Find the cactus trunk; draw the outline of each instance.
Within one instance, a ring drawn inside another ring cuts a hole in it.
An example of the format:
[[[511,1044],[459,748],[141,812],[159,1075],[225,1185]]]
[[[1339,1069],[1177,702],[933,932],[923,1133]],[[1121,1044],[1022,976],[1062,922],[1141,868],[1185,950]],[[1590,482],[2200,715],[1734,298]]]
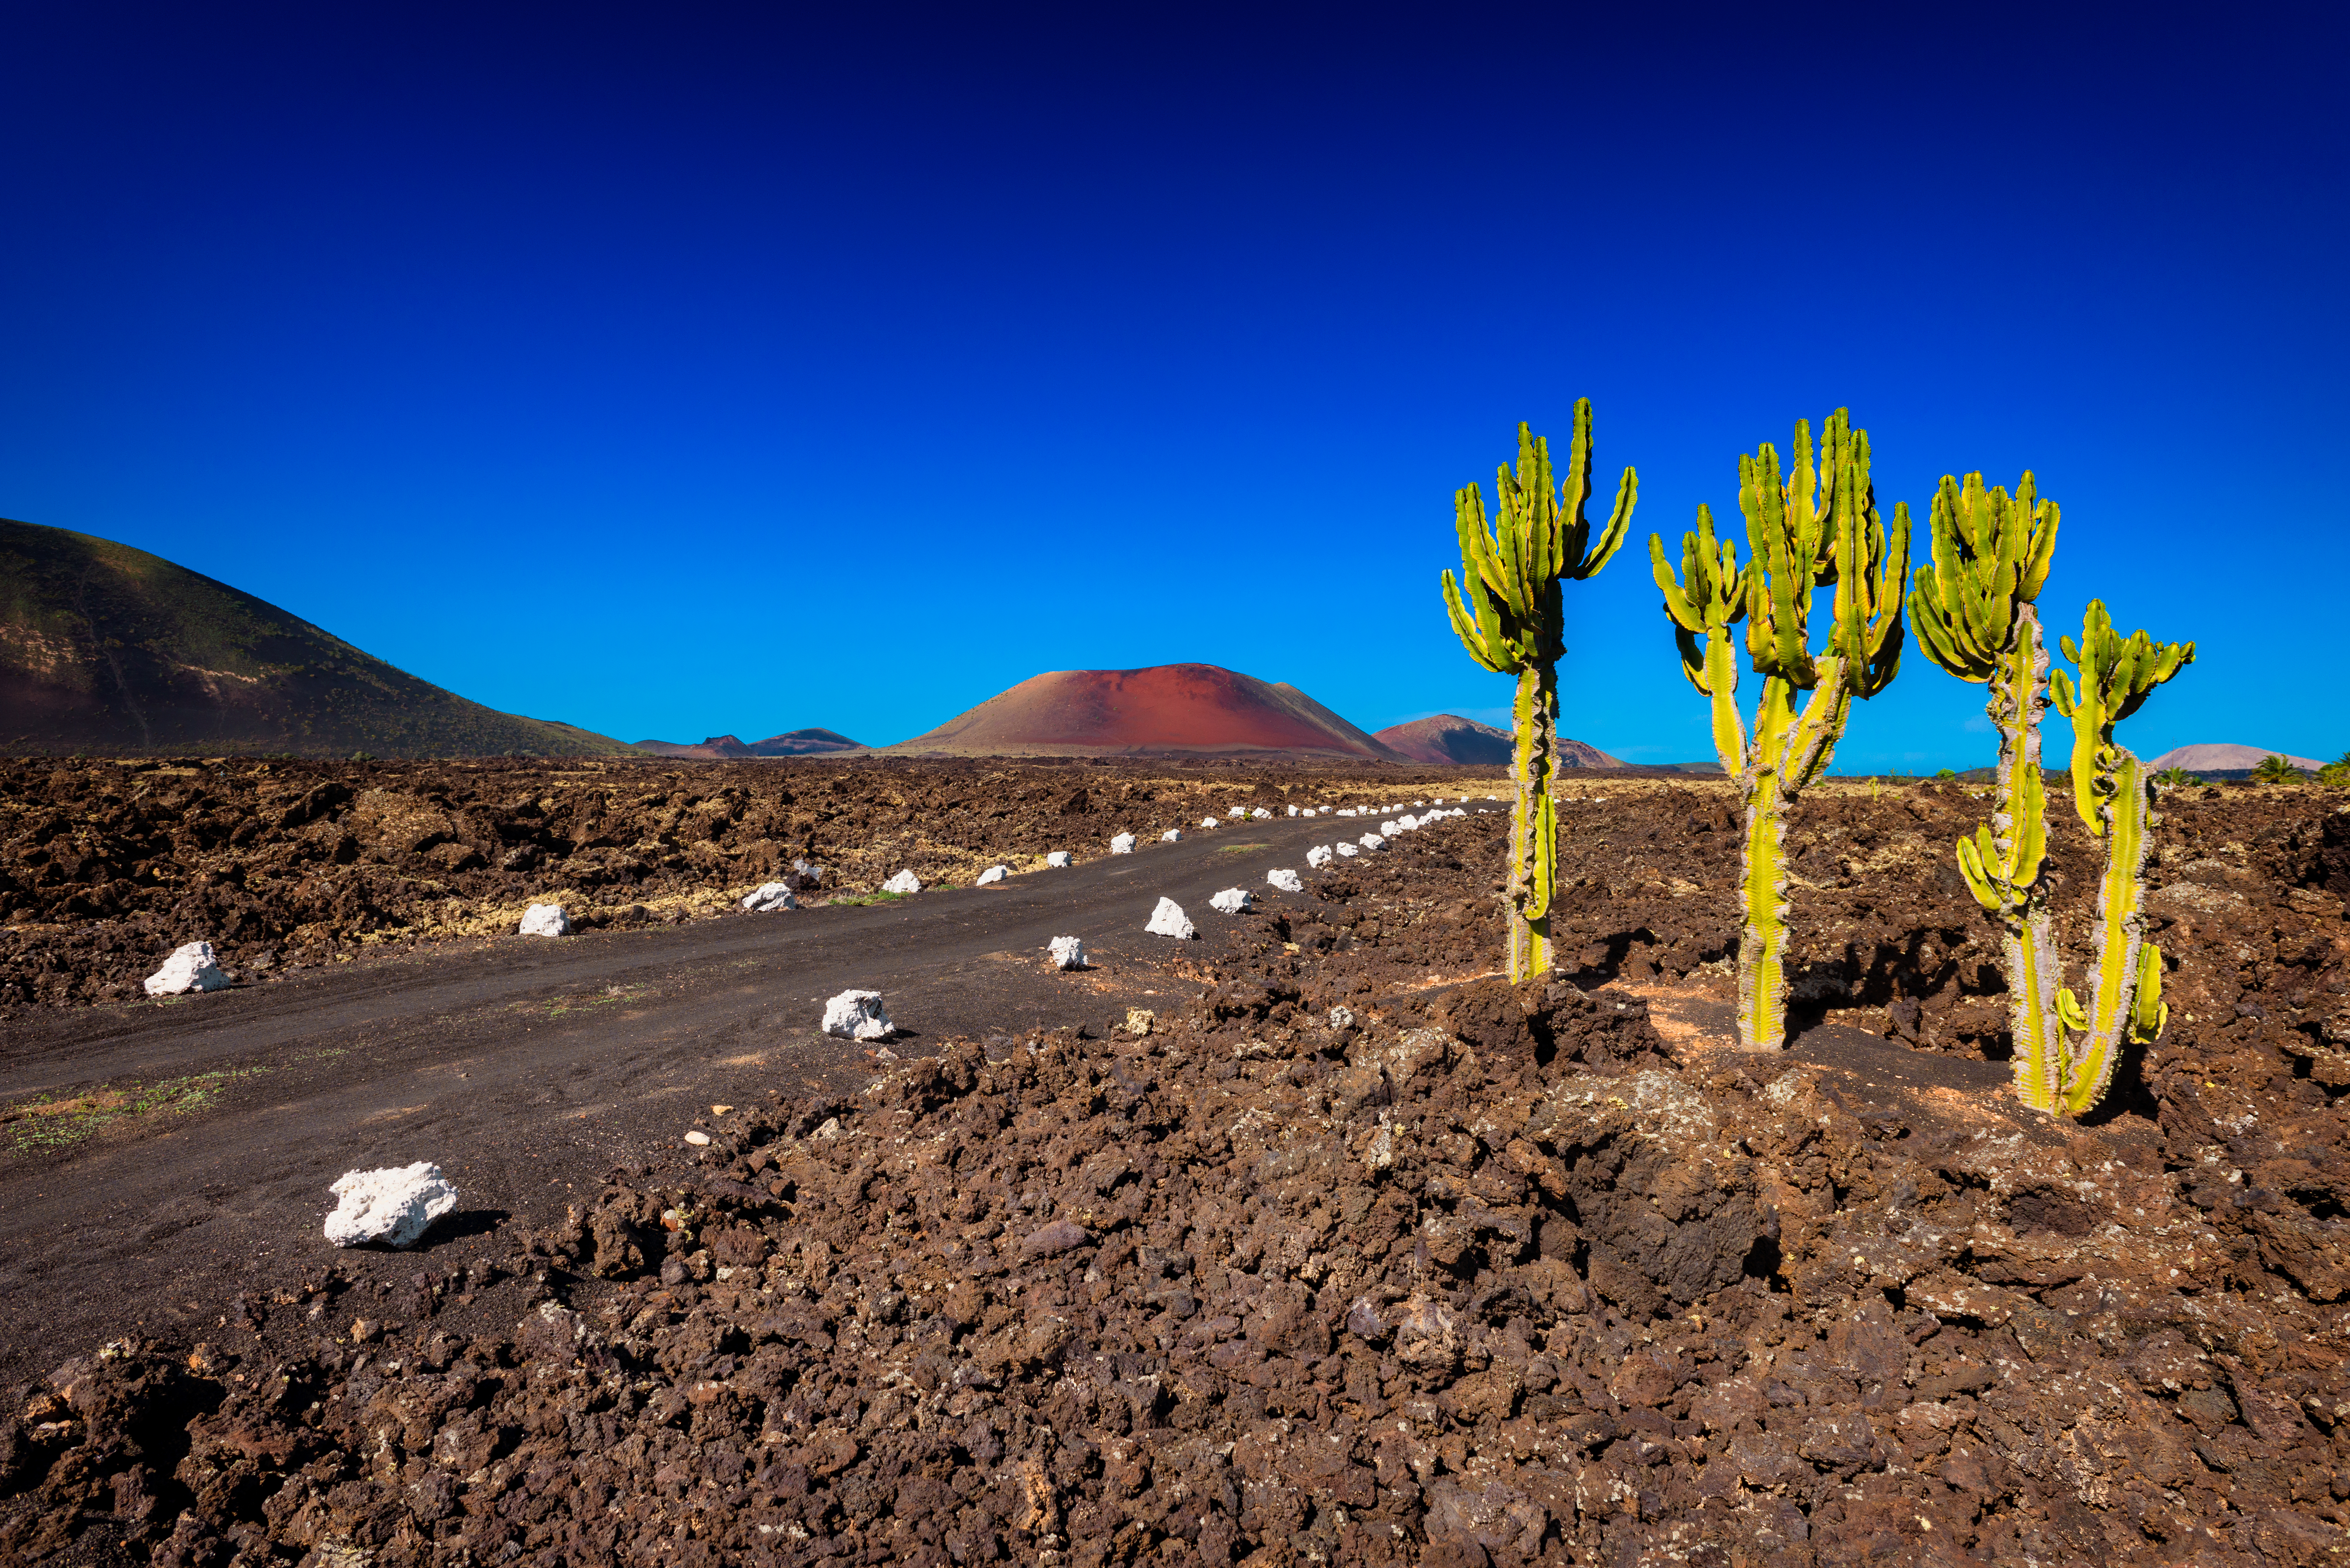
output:
[[[1516,791],[1513,808],[1511,871],[1507,892],[1508,975],[1513,984],[1548,971],[1555,961],[1550,935],[1550,910],[1556,863],[1556,680],[1555,666],[1544,664],[1519,674],[1513,708],[1513,777]]]
[[[2029,602],[2016,605],[2014,646],[2000,656],[1990,680],[1986,711],[2001,738],[1991,829],[1998,865],[2005,868],[1996,916],[2002,929],[2003,969],[2009,982],[2013,1073],[2019,1096],[2028,1105],[2053,1111],[2061,1089],[2063,1037],[2058,1028],[2054,992],[2063,978],[2048,909],[2044,874],[2045,795],[2039,721],[2049,662],[2034,608]]]
[[[1738,968],[1740,1044],[1749,1050],[1778,1050],[1786,1044],[1786,988],[1784,962],[1789,917],[1786,815],[1804,788],[1825,770],[1849,714],[1851,696],[1845,689],[1843,661],[1832,657],[1821,663],[1821,685],[1799,714],[1792,707],[1794,687],[1779,677],[1767,677],[1740,782],[1745,806],[1741,888],[1742,920]]]
[[[2139,1037],[2151,1040],[2160,1026],[2144,1027],[2158,1008],[2160,951],[2144,940],[2143,898],[2149,809],[2141,763],[2134,754],[2116,747],[2119,755],[2110,772],[2116,791],[2104,803],[2107,859],[2100,880],[2092,1006],[2086,1030],[2067,1053],[2061,1108],[2073,1116],[2084,1115],[2101,1100],[2112,1079],[2126,1037],[2137,1024]]]

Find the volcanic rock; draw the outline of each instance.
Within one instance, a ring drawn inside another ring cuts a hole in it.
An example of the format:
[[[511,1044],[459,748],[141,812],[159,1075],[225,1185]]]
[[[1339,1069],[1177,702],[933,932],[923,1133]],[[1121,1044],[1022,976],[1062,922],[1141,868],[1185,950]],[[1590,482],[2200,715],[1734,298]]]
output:
[[[1132,853],[1136,843],[1136,836],[1130,833],[1121,833],[1113,836],[1110,842],[1110,852],[1114,855],[1124,855]]]
[[[821,1028],[827,1035],[864,1040],[887,1038],[895,1029],[887,1015],[881,994],[874,991],[851,989],[833,996],[827,1002]]]
[[[209,942],[201,941],[183,945],[173,951],[156,972],[146,978],[143,988],[150,996],[176,995],[225,989],[231,983],[226,974],[218,967],[214,950]]]
[[[764,884],[742,900],[742,908],[754,912],[771,912],[796,909],[796,900],[791,888],[782,881]]]
[[[570,933],[570,923],[561,905],[533,903],[526,910],[520,922],[519,934],[549,937],[562,937]]]
[[[420,1240],[433,1220],[455,1208],[459,1195],[436,1165],[421,1161],[405,1167],[348,1171],[329,1188],[339,1202],[325,1221],[325,1238],[339,1248],[378,1242],[402,1249]]]
[[[1295,869],[1277,868],[1267,871],[1266,881],[1276,889],[1290,893],[1303,892],[1303,882]]]
[[[1180,907],[1170,898],[1161,896],[1146,927],[1146,932],[1186,940],[1196,939],[1196,928]]]
[[[1063,971],[1087,968],[1087,959],[1081,939],[1074,936],[1054,938],[1048,947],[1055,967]]]
[[[1073,865],[1072,853],[1065,851],[1052,851],[1046,855],[1046,865],[1048,868],[1066,868]]]
[[[896,894],[912,894],[921,892],[922,885],[916,874],[910,869],[904,869],[896,874],[882,884],[882,891]]]
[[[1224,914],[1237,914],[1251,909],[1253,896],[1243,888],[1232,888],[1219,891],[1211,899],[1211,908]]]
[[[1010,874],[1009,865],[997,864],[981,872],[975,881],[975,886],[989,886],[1004,881]]]

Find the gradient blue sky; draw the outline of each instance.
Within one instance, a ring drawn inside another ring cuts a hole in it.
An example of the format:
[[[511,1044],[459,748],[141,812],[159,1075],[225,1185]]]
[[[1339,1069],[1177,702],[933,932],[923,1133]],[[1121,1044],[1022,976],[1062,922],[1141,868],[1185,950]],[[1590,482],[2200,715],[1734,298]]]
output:
[[[1567,732],[1635,761],[1706,756],[1703,703],[1682,683],[1644,556],[1651,529],[1677,544],[1700,499],[1734,516],[1736,454],[1844,403],[1874,437],[1879,498],[1923,507],[1941,472],[2033,469],[2065,516],[2044,613],[2062,628],[2101,595],[2123,625],[2199,641],[2201,658],[2123,731],[2140,751],[2231,740],[2330,759],[2350,744],[2340,664],[2345,409],[2344,12],[2329,7],[2002,6],[1322,10],[1215,6],[814,11],[730,6],[90,5],[0,11],[0,514],[125,540],[278,603],[406,669],[487,703],[635,739],[828,726],[876,743],[911,736],[1037,670],[1203,660],[1295,683],[1367,728],[1444,710],[1494,716],[1508,691],[1458,649],[1435,589],[1452,552],[1451,492],[1510,456],[1518,419],[1563,433],[1575,396],[1595,400],[1603,487],[1628,462],[1642,475],[1634,544],[1570,599]],[[1991,755],[1980,695],[1913,654],[1890,693],[1856,710],[1839,771],[1978,765]]]

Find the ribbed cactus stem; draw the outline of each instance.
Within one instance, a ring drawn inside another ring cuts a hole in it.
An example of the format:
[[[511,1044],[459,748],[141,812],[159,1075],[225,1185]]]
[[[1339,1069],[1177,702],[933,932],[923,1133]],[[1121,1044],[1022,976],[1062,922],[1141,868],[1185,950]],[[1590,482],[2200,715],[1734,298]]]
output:
[[[2160,950],[2144,941],[2144,869],[2148,849],[2148,797],[2138,757],[2116,746],[2107,759],[2115,791],[2102,803],[2108,857],[2099,886],[2092,1008],[2084,1032],[2071,1043],[2063,1087],[2062,1109],[2076,1117],[2095,1107],[2110,1085],[2126,1038],[2147,1013],[2153,1025],[2137,1031],[2147,1043],[2159,1034],[2158,1007],[2141,1006],[2139,990],[2148,967],[2158,996]],[[2143,962],[2147,952],[2154,956],[2153,966]]]
[[[1780,677],[1766,677],[1745,768],[1739,777],[1745,810],[1741,888],[1742,919],[1738,970],[1741,1044],[1751,1049],[1777,1050],[1786,1044],[1786,987],[1784,970],[1790,913],[1785,815],[1826,766],[1850,711],[1840,659],[1833,656],[1821,662],[1821,684],[1799,713],[1793,707],[1794,688]]]
[[[2045,685],[2049,661],[2033,605],[2024,601],[2014,607],[2014,645],[2000,653],[1990,680],[1986,712],[2000,738],[1991,832],[1999,875],[1993,879],[1999,897],[1991,911],[2002,927],[2003,971],[2009,981],[2013,1071],[2017,1092],[2026,1105],[2053,1111],[2061,1090],[2063,1038],[2058,1030],[2054,994],[2063,977],[2049,916],[2044,872],[2045,802],[2039,715],[2047,703]]]
[[[1507,892],[1508,975],[1513,984],[1547,971],[1554,963],[1549,919],[1556,865],[1556,815],[1552,805],[1556,769],[1556,689],[1555,667],[1547,665],[1520,673],[1513,705],[1513,773],[1515,793],[1513,809],[1511,873]]]

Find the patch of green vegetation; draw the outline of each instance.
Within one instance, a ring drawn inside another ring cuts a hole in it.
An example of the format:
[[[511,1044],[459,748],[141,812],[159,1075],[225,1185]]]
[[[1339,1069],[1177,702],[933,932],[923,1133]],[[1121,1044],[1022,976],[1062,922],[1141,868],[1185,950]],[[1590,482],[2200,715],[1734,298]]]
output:
[[[870,894],[835,894],[826,901],[832,906],[861,907],[882,903],[900,901],[914,895],[885,890],[879,890]],[[951,888],[952,884],[940,884],[941,888]]]
[[[265,1075],[267,1067],[221,1070],[152,1082],[105,1086],[66,1096],[44,1096],[0,1108],[0,1135],[9,1153],[28,1154],[68,1147],[130,1117],[158,1115],[185,1115],[217,1104],[229,1081]]]
[[[600,992],[535,1002],[521,1002],[511,1004],[515,1009],[536,1012],[543,1018],[552,1020],[572,1013],[588,1012],[640,995],[648,988],[640,985],[632,987],[610,986]]]
[[[1272,847],[1270,844],[1265,842],[1255,842],[1226,845],[1219,846],[1215,853],[1222,855],[1243,854],[1266,850]]]

